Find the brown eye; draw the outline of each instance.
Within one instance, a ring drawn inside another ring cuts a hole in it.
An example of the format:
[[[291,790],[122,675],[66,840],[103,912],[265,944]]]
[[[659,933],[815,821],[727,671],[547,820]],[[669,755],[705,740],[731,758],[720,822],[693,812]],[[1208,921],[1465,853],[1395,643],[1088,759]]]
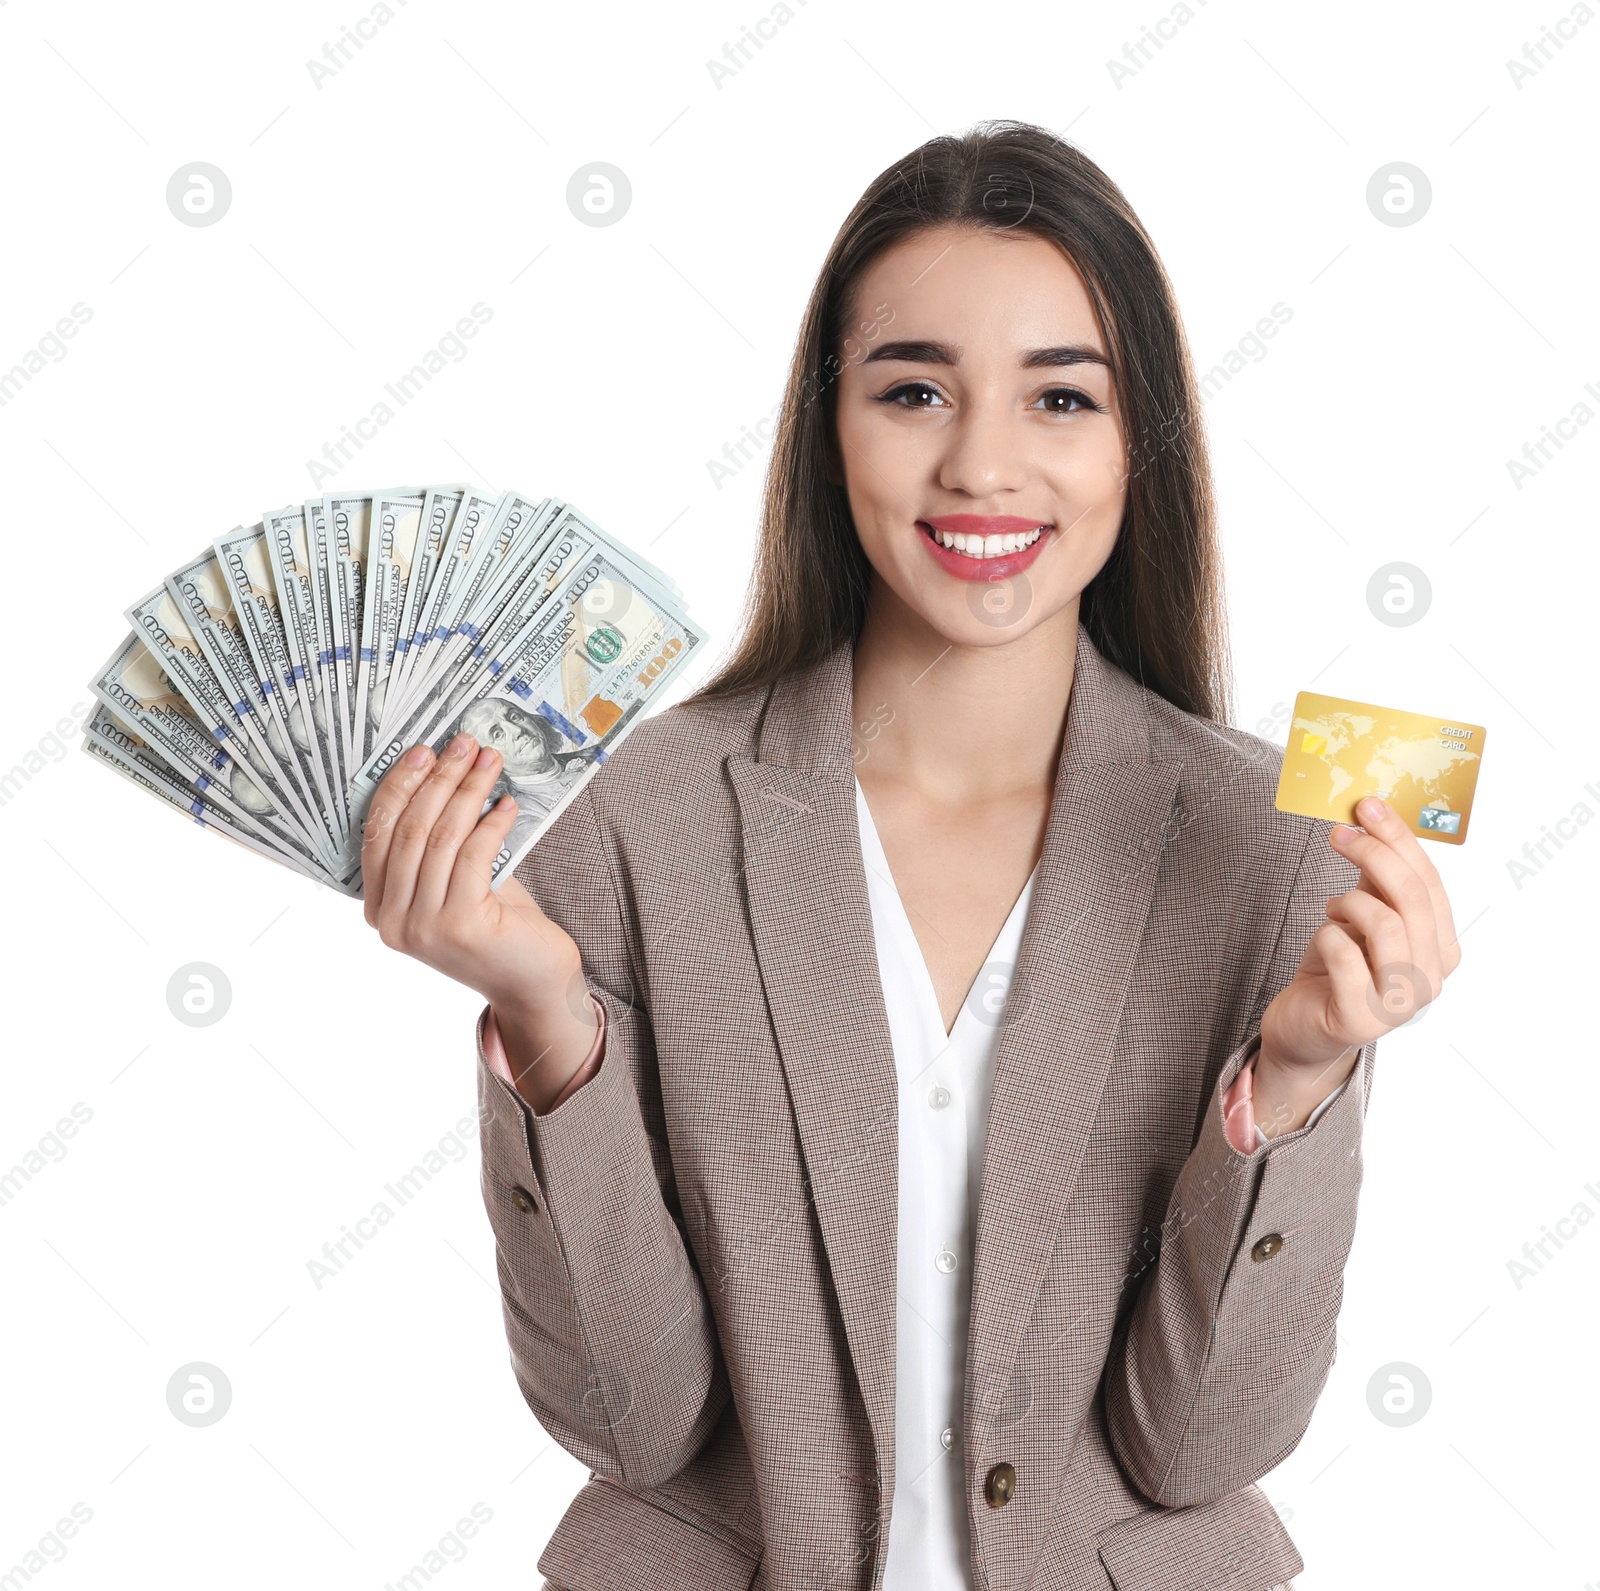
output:
[[[1104,412],[1102,407],[1081,390],[1068,387],[1056,387],[1045,392],[1038,401],[1047,413],[1068,414],[1083,411]]]
[[[929,408],[934,405],[920,400],[926,397],[936,399],[942,404],[944,399],[935,387],[923,382],[910,382],[894,387],[880,397],[878,401],[908,408]],[[902,395],[915,394],[917,401],[909,402],[901,402]]]

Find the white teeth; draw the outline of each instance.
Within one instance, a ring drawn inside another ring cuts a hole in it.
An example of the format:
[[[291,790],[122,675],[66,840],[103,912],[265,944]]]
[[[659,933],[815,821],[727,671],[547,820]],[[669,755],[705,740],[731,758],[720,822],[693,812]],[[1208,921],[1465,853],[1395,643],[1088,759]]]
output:
[[[1040,527],[1026,533],[1011,533],[984,537],[936,530],[935,535],[943,546],[979,559],[995,557],[1022,550],[1037,541],[1044,527]]]

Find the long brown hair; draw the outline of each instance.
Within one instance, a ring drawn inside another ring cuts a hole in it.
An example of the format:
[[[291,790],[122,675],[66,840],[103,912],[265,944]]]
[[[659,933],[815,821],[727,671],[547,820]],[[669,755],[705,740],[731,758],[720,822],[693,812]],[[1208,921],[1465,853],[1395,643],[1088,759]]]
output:
[[[807,304],[783,399],[765,482],[760,538],[734,651],[691,701],[725,697],[770,684],[858,635],[866,613],[871,569],[852,522],[845,487],[828,479],[839,372],[875,333],[869,321],[858,325],[855,287],[865,269],[892,244],[933,226],[954,224],[1026,233],[1057,243],[1082,274],[1106,343],[1127,443],[1128,471],[1125,513],[1112,555],[1081,595],[1080,620],[1104,657],[1183,710],[1224,723],[1230,714],[1231,680],[1210,468],[1192,364],[1172,289],[1153,244],[1120,189],[1080,150],[1042,127],[995,120],[964,134],[936,136],[874,178],[838,232]]]

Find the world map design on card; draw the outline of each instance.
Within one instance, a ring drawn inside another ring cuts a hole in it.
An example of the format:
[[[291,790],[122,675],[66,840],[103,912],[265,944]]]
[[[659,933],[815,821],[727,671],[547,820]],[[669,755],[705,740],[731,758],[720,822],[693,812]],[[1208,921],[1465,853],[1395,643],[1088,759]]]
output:
[[[1357,801],[1375,794],[1401,816],[1420,838],[1460,845],[1466,836],[1486,735],[1484,727],[1464,722],[1304,692],[1297,696],[1276,797],[1278,810],[1353,825]]]

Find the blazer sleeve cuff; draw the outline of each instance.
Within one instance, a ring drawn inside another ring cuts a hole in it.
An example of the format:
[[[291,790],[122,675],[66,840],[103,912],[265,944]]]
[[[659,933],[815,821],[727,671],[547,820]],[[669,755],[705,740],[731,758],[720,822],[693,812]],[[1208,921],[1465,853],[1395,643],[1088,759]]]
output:
[[[629,1067],[604,1065],[603,1039],[585,1064],[594,1066],[587,1086],[579,1086],[576,1075],[570,1089],[547,1111],[537,1113],[508,1080],[493,1069],[485,1042],[490,1011],[481,1012],[477,1030],[480,1107],[485,1148],[509,1182],[528,1181],[528,1186],[548,1198],[550,1181],[590,1184],[618,1162],[629,1162],[629,1176],[637,1169],[631,1164],[640,1145],[646,1146],[642,1164],[649,1166],[648,1144]],[[604,1022],[606,1006],[591,994]],[[554,1205],[563,1203],[558,1193]]]
[[[1313,1248],[1303,1238],[1331,1234],[1346,1243],[1362,1172],[1360,1141],[1376,1044],[1363,1048],[1346,1084],[1328,1101],[1318,1120],[1242,1153],[1229,1138],[1224,1101],[1241,1070],[1256,1059],[1260,1035],[1252,1034],[1225,1062],[1210,1097],[1198,1139],[1177,1180],[1164,1226],[1163,1265],[1177,1265],[1189,1275],[1194,1298],[1217,1298],[1220,1289],[1263,1267],[1252,1262],[1248,1251],[1264,1237],[1276,1235],[1284,1247]],[[1293,1263],[1264,1267],[1280,1276],[1299,1267]],[[1196,1319],[1195,1327],[1209,1334],[1211,1319]],[[1165,1243],[1177,1239],[1169,1260]]]
[[[1222,1103],[1225,1131],[1228,1141],[1239,1153],[1247,1155],[1272,1142],[1255,1120],[1253,1106],[1254,1063],[1259,1051],[1258,1044],[1237,1071],[1233,1081],[1222,1090]],[[1350,1074],[1322,1101],[1313,1109],[1304,1126],[1309,1127],[1315,1124],[1349,1084],[1354,1072],[1354,1067]]]
[[[1254,1034],[1226,1060],[1213,1091],[1198,1140],[1175,1189],[1169,1225],[1180,1230],[1187,1266],[1232,1288],[1255,1272],[1271,1271],[1276,1279],[1300,1270],[1301,1259],[1266,1266],[1252,1262],[1252,1252],[1265,1238],[1277,1238],[1282,1250],[1295,1249],[1311,1267],[1324,1263],[1329,1250],[1348,1247],[1362,1174],[1361,1138],[1377,1043],[1363,1047],[1347,1080],[1301,1128],[1259,1144],[1248,1155],[1235,1147],[1228,1134],[1223,1102],[1242,1069],[1256,1058],[1260,1035]]]
[[[535,1114],[548,1115],[558,1108],[592,1078],[598,1070],[603,1055],[606,1023],[604,1008],[590,994],[589,999],[597,1021],[596,1035],[590,1050],[578,1070],[549,1105]],[[492,1073],[514,1089],[515,1085],[502,1037],[492,1007],[486,1007],[479,1021],[480,1041],[486,1064]]]

